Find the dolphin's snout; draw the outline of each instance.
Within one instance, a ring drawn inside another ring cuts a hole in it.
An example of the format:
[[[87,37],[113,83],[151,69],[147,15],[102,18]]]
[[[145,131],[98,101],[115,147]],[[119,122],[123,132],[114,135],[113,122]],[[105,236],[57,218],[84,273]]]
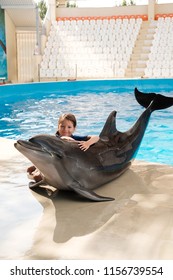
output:
[[[21,147],[25,148],[26,149],[41,150],[41,146],[40,145],[36,143],[32,143],[29,141],[21,140],[17,140],[16,144],[15,142],[14,145],[16,149],[17,147],[17,149]]]

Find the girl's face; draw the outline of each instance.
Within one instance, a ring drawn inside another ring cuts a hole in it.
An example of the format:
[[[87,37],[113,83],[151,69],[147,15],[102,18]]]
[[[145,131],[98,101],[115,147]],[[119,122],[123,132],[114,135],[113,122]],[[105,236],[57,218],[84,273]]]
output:
[[[58,127],[58,129],[60,136],[66,136],[71,137],[71,136],[75,130],[75,129],[74,125],[72,121],[68,120],[65,119],[65,120],[60,123]]]

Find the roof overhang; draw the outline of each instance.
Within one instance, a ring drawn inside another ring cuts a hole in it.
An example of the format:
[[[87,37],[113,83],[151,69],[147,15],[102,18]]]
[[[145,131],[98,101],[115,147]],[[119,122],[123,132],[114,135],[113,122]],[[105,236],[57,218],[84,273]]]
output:
[[[0,0],[0,4],[1,8],[5,10],[13,22],[16,28],[35,28],[36,26],[36,3],[32,0]],[[41,27],[41,20],[39,17],[39,24]]]
[[[32,7],[32,9],[35,5],[36,4],[34,0],[0,0],[0,5],[2,9],[11,8],[19,8],[23,7],[28,8]]]

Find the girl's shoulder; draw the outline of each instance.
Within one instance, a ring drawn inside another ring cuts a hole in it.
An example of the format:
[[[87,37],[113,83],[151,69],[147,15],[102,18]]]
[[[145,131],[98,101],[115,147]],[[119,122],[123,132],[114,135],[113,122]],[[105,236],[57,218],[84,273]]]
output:
[[[74,140],[79,141],[87,141],[88,140],[88,136],[83,136],[73,135],[71,136]]]
[[[89,137],[87,136],[72,135],[71,135],[71,138],[77,141],[87,141]],[[55,133],[56,138],[57,137],[61,137],[58,131]]]

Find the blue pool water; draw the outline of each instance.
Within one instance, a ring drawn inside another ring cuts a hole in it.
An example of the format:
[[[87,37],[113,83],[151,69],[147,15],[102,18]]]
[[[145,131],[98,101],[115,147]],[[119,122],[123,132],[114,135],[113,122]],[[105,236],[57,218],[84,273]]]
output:
[[[125,131],[131,127],[144,110],[135,100],[133,92],[135,87],[144,92],[154,92],[163,94],[173,97],[173,83],[172,79],[135,79],[133,80],[116,80],[61,82],[37,83],[18,85],[10,85],[0,86],[0,104],[1,108],[0,117],[0,137],[15,139],[28,139],[34,135],[43,133],[54,134],[57,127],[57,121],[60,114],[67,112],[71,112],[76,115],[78,122],[76,134],[85,135],[99,134],[101,131],[107,117],[111,111],[117,110],[117,128],[121,131]],[[164,110],[156,111],[152,115],[139,151],[137,155],[137,159],[154,162],[169,164],[173,165],[173,147],[172,143],[173,135],[173,107]]]

